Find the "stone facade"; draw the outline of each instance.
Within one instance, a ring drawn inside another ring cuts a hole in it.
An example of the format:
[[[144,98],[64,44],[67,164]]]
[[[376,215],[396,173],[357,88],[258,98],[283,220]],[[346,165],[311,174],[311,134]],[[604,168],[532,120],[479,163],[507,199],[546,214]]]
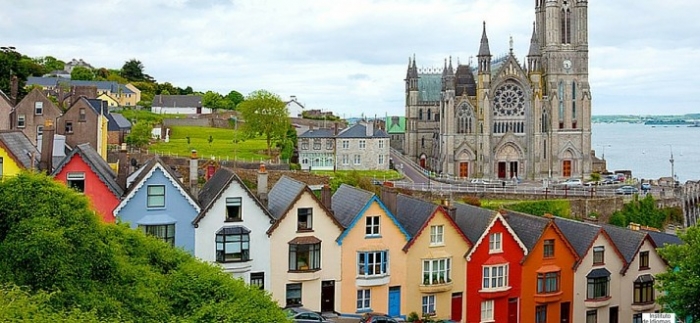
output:
[[[34,89],[29,93],[17,105],[11,113],[10,118],[10,128],[20,130],[29,138],[32,143],[37,144],[38,135],[42,134],[45,121],[55,122],[58,117],[62,115],[61,110],[38,89]]]
[[[406,79],[406,121],[405,153],[423,167],[456,177],[491,178],[583,178],[592,172],[591,133],[591,98],[588,80],[588,56],[587,1],[538,1],[535,8],[536,16],[527,62],[520,63],[511,49],[508,54],[492,59],[485,24],[475,67],[470,64],[453,67],[451,58],[445,60],[444,69],[417,69],[415,57],[409,60]]]
[[[327,129],[311,129],[298,136],[299,160],[302,170],[389,170],[389,155],[390,147],[389,136],[384,130],[375,128],[372,123],[359,123],[342,130],[337,135],[335,130]]]

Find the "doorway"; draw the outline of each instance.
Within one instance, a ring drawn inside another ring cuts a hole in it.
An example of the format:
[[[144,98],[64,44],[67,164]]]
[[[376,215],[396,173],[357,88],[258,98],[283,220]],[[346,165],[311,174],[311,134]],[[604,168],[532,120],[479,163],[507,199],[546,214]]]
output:
[[[468,167],[469,163],[467,162],[461,162],[459,165],[459,177],[460,177],[464,178],[469,177]]]
[[[452,294],[451,305],[451,320],[459,322],[462,321],[463,296],[461,292],[459,293],[454,293]]]
[[[400,315],[400,300],[401,302],[400,286],[396,286],[394,287],[390,287],[389,290],[389,306],[388,315],[394,317],[396,317]]]
[[[335,310],[334,305],[335,291],[334,280],[328,281],[321,281],[321,312],[334,312]]]
[[[506,162],[498,162],[498,178],[502,178],[501,179],[506,177]]]
[[[513,178],[518,176],[518,162],[516,161],[512,162],[510,162],[509,177],[509,178]]]
[[[519,314],[518,311],[518,303],[519,299],[517,298],[510,298],[508,301],[508,323],[518,323],[518,318]]]
[[[572,161],[570,160],[564,160],[562,164],[562,173],[565,178],[571,177],[572,169]]]
[[[569,323],[570,321],[570,302],[562,302],[560,306],[560,322],[563,323]]]

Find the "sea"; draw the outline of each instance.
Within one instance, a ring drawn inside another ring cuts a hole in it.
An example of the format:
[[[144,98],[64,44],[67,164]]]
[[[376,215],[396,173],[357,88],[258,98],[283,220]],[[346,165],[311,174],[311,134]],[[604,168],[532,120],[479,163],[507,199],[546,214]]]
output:
[[[678,181],[684,183],[689,180],[700,181],[700,127],[689,127],[685,125],[653,125],[646,125],[638,123],[592,123],[592,148],[600,159],[604,156],[609,171],[620,170],[631,170],[633,177],[640,179],[657,179],[671,176],[672,170],[670,159],[672,155],[674,161],[673,173]]]

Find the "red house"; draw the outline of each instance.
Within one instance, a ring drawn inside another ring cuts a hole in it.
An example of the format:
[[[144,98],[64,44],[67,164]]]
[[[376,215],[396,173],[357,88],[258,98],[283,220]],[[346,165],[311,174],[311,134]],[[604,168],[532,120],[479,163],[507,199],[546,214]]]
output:
[[[467,255],[467,322],[471,323],[486,322],[500,322],[515,323],[519,322],[519,315],[521,288],[521,262],[527,253],[527,248],[507,222],[507,215],[497,212],[492,217],[481,235]]]
[[[118,184],[114,172],[106,161],[87,143],[78,145],[57,165],[52,174],[57,181],[63,182],[67,186],[85,194],[87,198],[91,201],[93,209],[100,215],[105,222],[113,223],[115,220],[113,213],[114,208],[118,205],[124,192],[123,185]],[[126,174],[124,174],[122,182],[126,182]]]

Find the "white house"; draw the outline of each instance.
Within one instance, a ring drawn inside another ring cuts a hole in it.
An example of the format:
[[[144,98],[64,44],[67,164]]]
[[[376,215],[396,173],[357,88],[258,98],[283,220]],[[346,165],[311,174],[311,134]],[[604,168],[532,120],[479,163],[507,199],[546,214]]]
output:
[[[159,114],[183,114],[187,115],[202,114],[210,114],[212,111],[208,108],[202,106],[202,96],[198,95],[157,95],[153,98],[151,112]]]

